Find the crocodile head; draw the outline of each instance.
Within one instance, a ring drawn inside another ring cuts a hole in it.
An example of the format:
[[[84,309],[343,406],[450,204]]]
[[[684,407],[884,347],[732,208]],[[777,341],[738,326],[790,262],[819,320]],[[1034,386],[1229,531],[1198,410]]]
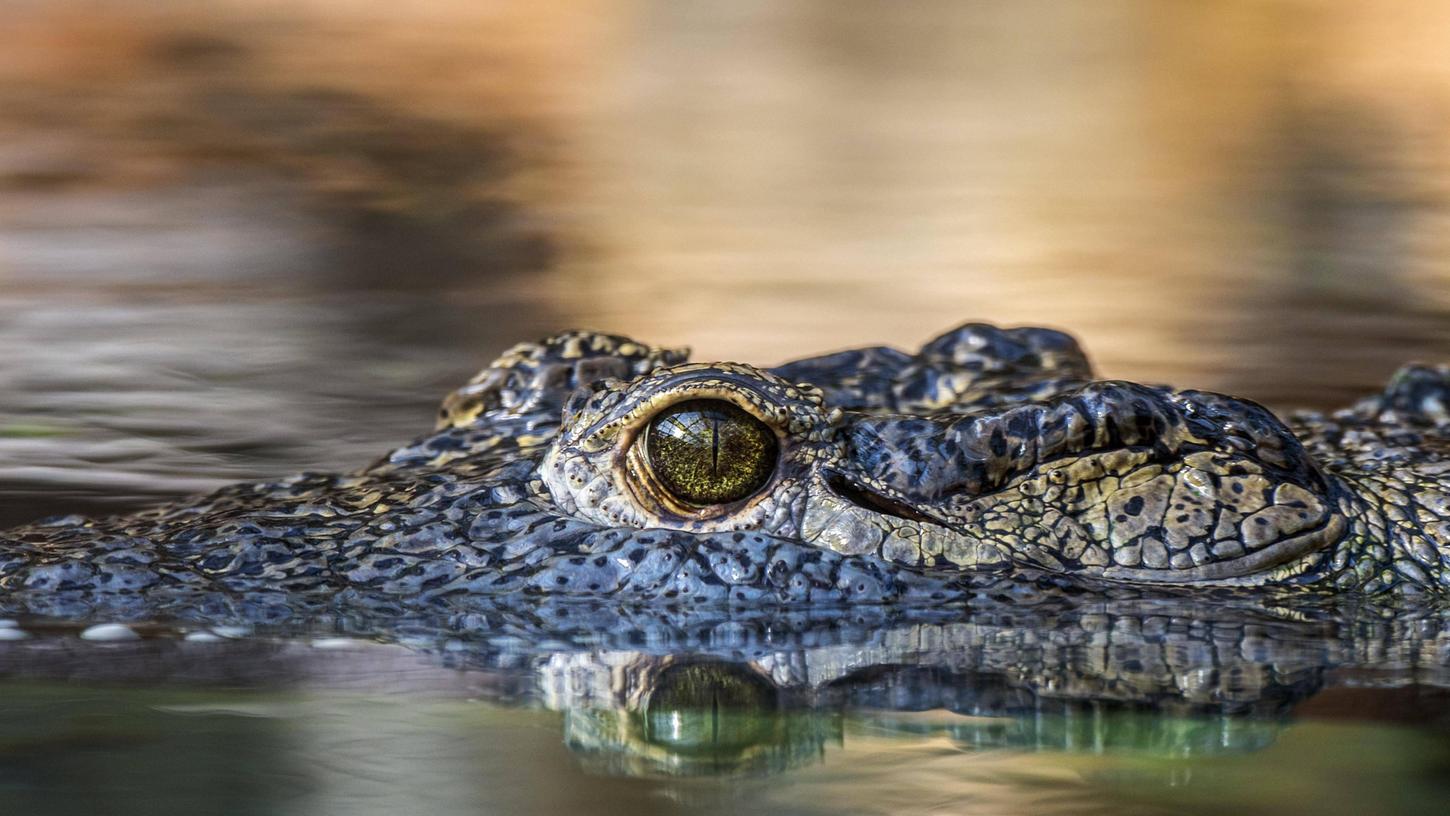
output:
[[[1095,379],[1077,344],[1057,331],[969,324],[934,339],[914,354],[873,346],[764,369],[729,363],[690,364],[684,350],[657,348],[616,336],[577,332],[519,345],[446,400],[436,431],[357,474],[309,474],[278,482],[235,486],[189,501],[118,519],[57,519],[0,534],[0,589],[9,605],[75,618],[99,595],[146,615],[167,604],[266,604],[264,599],[352,591],[419,604],[483,597],[498,604],[539,596],[663,603],[706,602],[802,604],[944,600],[1081,581],[1122,586],[1300,584],[1363,588],[1434,587],[1449,574],[1450,500],[1439,484],[1450,465],[1450,449],[1433,413],[1450,400],[1450,374],[1422,373],[1345,413],[1295,417],[1298,434],[1255,403],[1214,394]]]
[[[875,563],[930,573],[981,576],[1029,569],[1095,579],[1148,584],[1257,583],[1292,574],[1296,563],[1343,536],[1346,522],[1334,508],[1328,485],[1292,432],[1257,404],[1202,392],[1179,392],[1122,382],[1086,381],[1018,364],[1018,386],[1034,381],[1040,388],[1030,399],[1008,399],[1000,387],[982,400],[963,372],[937,368],[938,379],[959,375],[954,387],[936,390],[930,404],[903,388],[892,394],[843,393],[854,370],[814,372],[825,388],[740,364],[670,365],[630,382],[606,381],[575,393],[564,408],[562,428],[543,456],[539,475],[559,511],[597,525],[717,536],[734,532],[760,533]],[[972,326],[937,340],[930,348],[1031,342],[1034,337]],[[897,372],[921,374],[920,358]]]

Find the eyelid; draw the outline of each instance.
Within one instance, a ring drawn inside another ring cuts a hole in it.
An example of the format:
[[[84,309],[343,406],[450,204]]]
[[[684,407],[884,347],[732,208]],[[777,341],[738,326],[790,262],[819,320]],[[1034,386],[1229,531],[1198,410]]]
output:
[[[763,395],[749,389],[723,384],[718,381],[704,381],[693,383],[686,381],[654,394],[627,408],[623,413],[600,422],[586,432],[581,441],[581,446],[594,451],[602,450],[614,444],[626,449],[656,415],[676,404],[689,401],[714,399],[729,402],[765,424],[784,441],[789,415],[786,408],[767,399]]]

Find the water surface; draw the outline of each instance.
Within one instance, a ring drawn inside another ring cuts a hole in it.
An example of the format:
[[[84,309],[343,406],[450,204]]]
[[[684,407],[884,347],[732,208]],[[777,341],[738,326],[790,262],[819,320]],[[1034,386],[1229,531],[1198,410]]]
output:
[[[351,614],[282,620],[246,627],[186,623],[135,628],[145,638],[96,643],[63,626],[21,622],[0,645],[0,803],[19,812],[195,812],[260,813],[508,812],[1057,813],[1439,813],[1450,788],[1450,626],[1443,613],[1382,617],[1343,610],[1310,617],[1178,599],[1066,602],[1054,599],[958,610],[616,611],[555,607],[507,615],[494,608],[424,618]]]

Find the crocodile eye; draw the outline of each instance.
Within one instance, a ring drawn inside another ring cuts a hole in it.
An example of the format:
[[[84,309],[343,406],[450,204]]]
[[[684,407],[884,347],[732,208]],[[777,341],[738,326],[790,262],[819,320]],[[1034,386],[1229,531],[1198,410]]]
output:
[[[782,715],[776,690],[764,679],[740,667],[723,664],[688,664],[669,667],[660,674],[649,693],[644,710],[647,741],[682,753],[728,760],[732,754],[780,741],[779,724]]]
[[[698,506],[725,504],[744,499],[762,488],[775,468],[778,451],[776,436],[768,426],[732,403],[721,400],[693,400],[672,405],[653,418],[645,432],[645,452],[651,471],[662,487],[681,502]]]

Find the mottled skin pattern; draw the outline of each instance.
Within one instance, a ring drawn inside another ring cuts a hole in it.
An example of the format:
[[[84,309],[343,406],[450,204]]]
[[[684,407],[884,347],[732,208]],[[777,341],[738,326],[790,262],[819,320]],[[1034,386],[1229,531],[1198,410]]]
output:
[[[577,332],[519,345],[446,400],[437,431],[355,475],[306,474],[278,482],[241,485],[136,515],[98,520],[67,517],[22,527],[0,535],[0,586],[8,605],[63,612],[71,602],[151,610],[223,599],[366,593],[417,607],[473,599],[602,598],[641,603],[823,604],[861,602],[935,603],[1046,585],[1311,588],[1366,594],[1439,594],[1450,586],[1450,498],[1444,479],[1450,464],[1450,368],[1409,367],[1382,394],[1333,415],[1303,414],[1280,420],[1256,404],[1217,394],[1097,380],[1072,338],[1055,331],[970,324],[941,336],[911,356],[885,347],[849,351],[762,370],[740,364],[688,364],[683,351],[653,348],[621,337]],[[704,398],[730,401],[774,429],[781,458],[763,490],[730,505],[681,509],[646,484],[634,441],[653,413],[678,402]]]

